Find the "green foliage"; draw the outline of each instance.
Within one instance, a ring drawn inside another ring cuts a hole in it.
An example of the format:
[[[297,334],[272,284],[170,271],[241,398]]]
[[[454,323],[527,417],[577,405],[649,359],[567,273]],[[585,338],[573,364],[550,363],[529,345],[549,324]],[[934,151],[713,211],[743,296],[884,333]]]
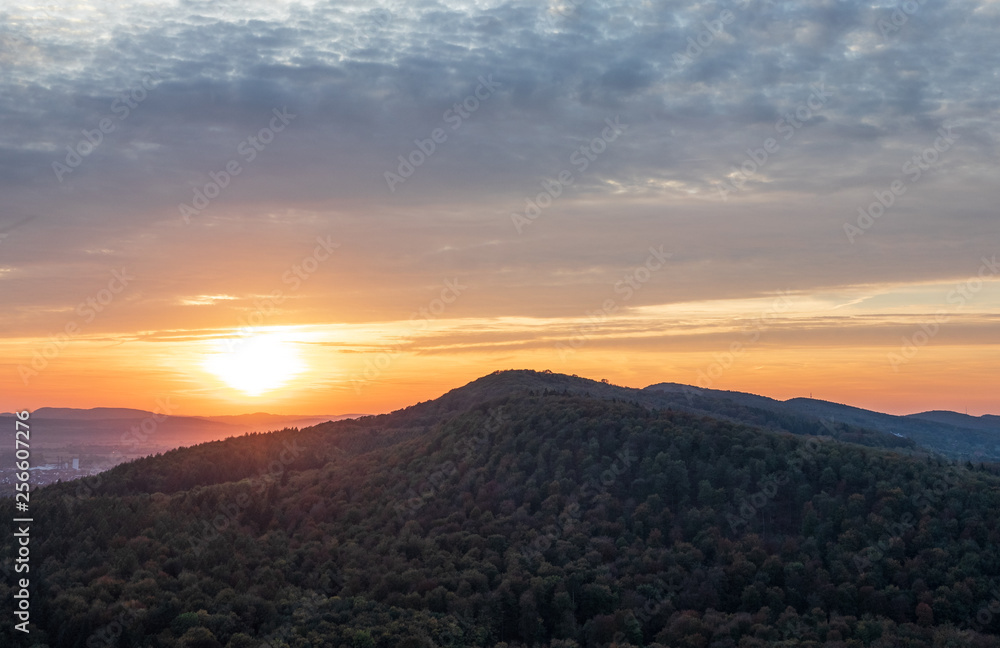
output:
[[[75,496],[74,484],[59,484],[33,493],[33,514],[47,526],[33,547],[33,619],[50,648],[94,648],[94,637],[112,636],[121,646],[274,647],[575,646],[877,646],[997,645],[997,620],[983,616],[1000,584],[1000,480],[989,472],[898,455],[891,451],[779,432],[617,400],[560,392],[501,389],[494,395],[457,393],[389,415],[206,444],[129,464],[105,474],[100,489],[85,500]],[[286,463],[279,456],[293,442],[303,451]],[[0,596],[10,610],[14,590],[3,583]],[[2,558],[12,558],[14,547],[5,543]]]

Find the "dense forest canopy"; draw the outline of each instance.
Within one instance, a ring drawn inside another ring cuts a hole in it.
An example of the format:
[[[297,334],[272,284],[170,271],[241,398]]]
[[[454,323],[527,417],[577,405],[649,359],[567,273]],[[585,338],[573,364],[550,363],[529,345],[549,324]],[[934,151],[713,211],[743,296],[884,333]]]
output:
[[[992,466],[965,463],[857,443],[855,436],[823,432],[792,434],[618,398],[616,392],[579,393],[539,373],[507,372],[394,414],[226,439],[125,464],[98,477],[39,489],[32,497],[37,537],[33,542],[33,627],[30,639],[8,633],[3,645],[90,648],[119,646],[164,648],[518,646],[572,647],[625,646],[704,648],[775,646],[1000,646],[1000,481]],[[0,595],[11,609],[13,582],[5,578]],[[2,558],[8,565],[16,548],[5,537]]]

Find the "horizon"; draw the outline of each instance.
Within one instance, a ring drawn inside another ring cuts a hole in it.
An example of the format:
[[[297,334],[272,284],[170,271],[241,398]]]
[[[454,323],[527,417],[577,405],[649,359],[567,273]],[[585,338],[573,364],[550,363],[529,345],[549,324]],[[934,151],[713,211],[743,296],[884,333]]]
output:
[[[422,398],[395,406],[383,411],[359,412],[344,412],[321,414],[311,414],[294,411],[285,412],[263,411],[228,413],[196,413],[171,414],[171,416],[213,418],[256,416],[271,416],[304,418],[321,418],[326,416],[341,417],[355,417],[388,414],[401,410],[420,402],[437,399],[452,390],[464,387],[480,379],[490,376],[493,372],[469,380],[428,398]],[[937,412],[955,413],[976,418],[987,416],[1000,416],[1000,413],[986,412],[978,415],[963,411],[937,408],[908,412],[889,412],[859,406],[852,403],[846,403],[817,398],[813,395],[803,396],[793,396],[786,398],[775,398],[766,394],[762,394],[735,389],[719,389],[719,391],[730,391],[767,397],[782,402],[798,399],[821,401],[863,409],[868,411],[899,416],[909,416]],[[83,411],[92,411],[98,409],[131,409],[146,413],[154,411],[120,406],[97,405],[89,407],[68,407],[55,404],[36,408],[32,412],[42,409],[63,409]],[[659,381],[642,385],[624,385],[608,381],[613,385],[629,389],[639,390],[659,384],[685,384],[672,381]],[[554,372],[550,372],[559,375],[577,377],[588,381],[599,382],[603,379]],[[532,369],[507,369],[498,371],[528,371],[546,374],[546,370]],[[15,412],[0,412],[0,415],[13,415]]]
[[[0,290],[8,307],[0,316],[0,409],[113,406],[153,410],[158,399],[173,398],[180,413],[388,411],[441,394],[498,366],[534,366],[638,387],[664,381],[765,395],[780,400],[805,396],[893,414],[945,410],[979,415],[1000,412],[994,372],[1000,346],[1000,284],[995,213],[1000,136],[993,43],[1000,5],[982,0],[940,6],[921,4],[900,23],[886,5],[834,0],[799,6],[741,0],[710,3],[485,2],[336,4],[309,0],[238,5],[160,0],[60,7],[13,0],[0,36],[0,187]]]

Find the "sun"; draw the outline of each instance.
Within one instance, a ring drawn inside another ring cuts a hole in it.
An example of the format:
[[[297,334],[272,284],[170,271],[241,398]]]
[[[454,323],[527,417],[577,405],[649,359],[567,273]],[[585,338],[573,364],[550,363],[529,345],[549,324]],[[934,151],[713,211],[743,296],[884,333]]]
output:
[[[206,370],[216,375],[232,388],[251,396],[257,396],[274,390],[284,385],[305,368],[295,345],[280,334],[258,334],[226,340],[219,343],[215,352],[206,357],[203,365]]]

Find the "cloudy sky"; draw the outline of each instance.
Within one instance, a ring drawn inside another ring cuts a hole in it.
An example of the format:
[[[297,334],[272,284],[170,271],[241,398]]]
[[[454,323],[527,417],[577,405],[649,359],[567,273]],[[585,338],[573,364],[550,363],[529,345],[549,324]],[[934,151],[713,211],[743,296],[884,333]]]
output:
[[[808,395],[901,414],[937,408],[1000,414],[995,375],[1000,341],[1000,287],[997,166],[1000,137],[1000,1],[896,1],[542,2],[88,2],[49,4],[11,0],[0,11],[0,408],[122,406],[153,409],[157,398],[172,394],[184,413],[385,411],[428,398],[499,368],[549,369],[634,386],[669,381],[788,397]]]

